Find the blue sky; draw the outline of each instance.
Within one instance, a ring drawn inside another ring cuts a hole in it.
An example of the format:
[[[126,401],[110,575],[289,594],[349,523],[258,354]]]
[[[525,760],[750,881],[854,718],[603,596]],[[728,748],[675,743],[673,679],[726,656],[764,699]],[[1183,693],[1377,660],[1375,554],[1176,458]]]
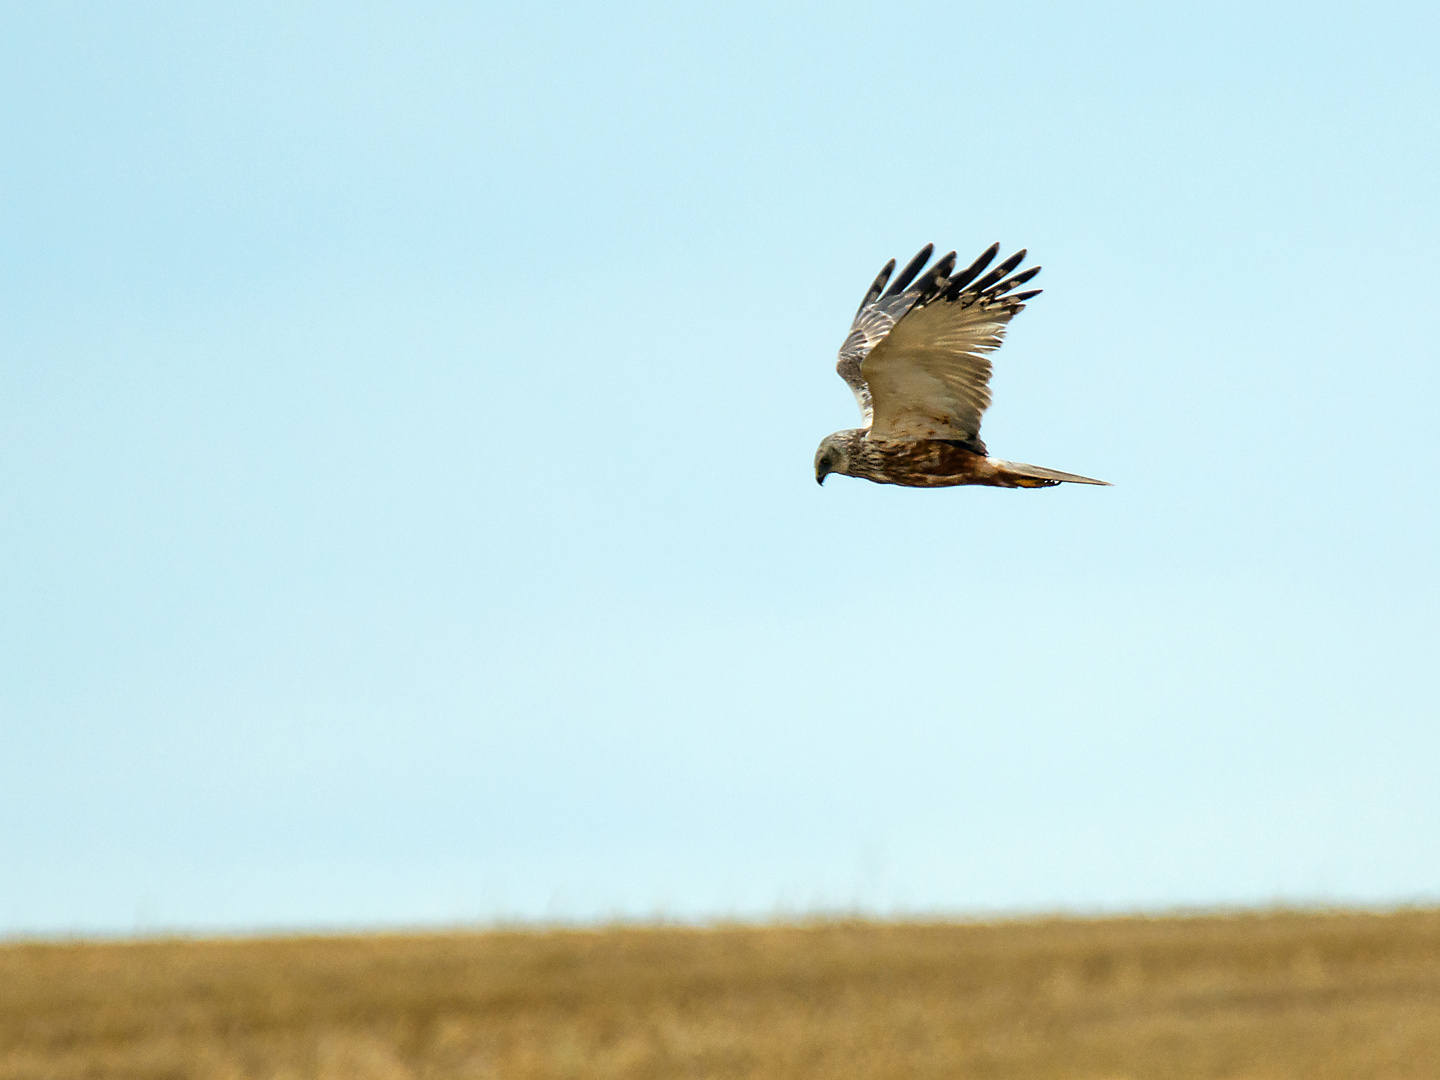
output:
[[[964,914],[1270,903],[1403,903],[1440,897],[1440,645],[1434,297],[1439,291],[1440,19],[1431,5],[714,6],[154,4],[55,4],[11,11],[0,39],[0,840],[0,934],[113,933],[629,917],[751,917],[833,910]],[[1106,478],[1114,489],[907,491],[811,474],[815,444],[856,419],[833,356],[874,270],[930,241],[968,258],[995,239],[1031,250],[1043,287],[1000,352],[984,434],[994,454]]]

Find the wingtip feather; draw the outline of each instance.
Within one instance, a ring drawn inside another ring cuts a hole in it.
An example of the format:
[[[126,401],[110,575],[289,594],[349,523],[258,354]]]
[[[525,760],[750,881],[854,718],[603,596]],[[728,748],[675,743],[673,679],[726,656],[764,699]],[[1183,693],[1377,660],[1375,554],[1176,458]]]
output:
[[[929,259],[934,249],[933,243],[927,243],[905,267],[890,285],[883,295],[888,298],[904,291],[920,272]]]
[[[999,252],[1000,246],[998,240],[983,251],[966,269],[951,277],[945,292],[946,300],[953,300],[986,268]]]
[[[1026,249],[1020,249],[992,269],[969,288],[971,292],[983,293],[992,286],[999,282],[1019,265],[1026,255]]]
[[[1004,279],[984,290],[983,295],[988,299],[995,300],[1005,296],[1005,294],[1033,279],[1041,270],[1041,266],[1036,266]]]
[[[862,299],[857,312],[857,316],[870,304],[879,297],[896,265],[896,261],[892,258],[885,265],[874,280]]]

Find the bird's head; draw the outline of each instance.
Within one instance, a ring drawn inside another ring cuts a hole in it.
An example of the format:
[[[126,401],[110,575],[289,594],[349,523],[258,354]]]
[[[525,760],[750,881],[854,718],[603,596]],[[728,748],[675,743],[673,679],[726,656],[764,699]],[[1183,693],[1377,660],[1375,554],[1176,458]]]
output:
[[[821,441],[815,456],[815,471],[817,483],[822,485],[826,476],[835,472],[845,474],[847,470],[849,459],[847,448],[832,434]]]

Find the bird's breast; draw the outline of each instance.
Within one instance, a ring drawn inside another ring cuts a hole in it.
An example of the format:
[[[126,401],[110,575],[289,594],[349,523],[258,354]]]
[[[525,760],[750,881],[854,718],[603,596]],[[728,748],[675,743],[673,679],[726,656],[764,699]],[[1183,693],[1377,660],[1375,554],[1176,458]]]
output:
[[[922,487],[953,486],[983,482],[988,459],[951,440],[919,439],[915,440],[867,440],[865,477],[883,483]]]

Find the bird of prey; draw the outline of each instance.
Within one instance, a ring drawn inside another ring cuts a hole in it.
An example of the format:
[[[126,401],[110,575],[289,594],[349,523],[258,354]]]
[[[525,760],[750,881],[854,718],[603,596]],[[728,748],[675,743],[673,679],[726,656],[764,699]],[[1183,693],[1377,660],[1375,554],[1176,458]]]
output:
[[[990,403],[991,352],[1000,346],[1008,322],[1039,290],[1014,292],[1040,272],[1038,266],[1014,274],[1027,253],[1023,249],[986,271],[1000,250],[998,243],[985,250],[969,267],[955,273],[956,252],[944,256],[922,272],[934,248],[927,244],[886,289],[896,261],[888,261],[866,293],[839,353],[837,370],[858,400],[864,427],[836,432],[822,440],[814,458],[817,483],[833,472],[875,482],[915,487],[978,485],[1014,488],[1049,487],[1065,482],[1108,486],[1106,481],[990,457],[978,434],[983,413]]]

